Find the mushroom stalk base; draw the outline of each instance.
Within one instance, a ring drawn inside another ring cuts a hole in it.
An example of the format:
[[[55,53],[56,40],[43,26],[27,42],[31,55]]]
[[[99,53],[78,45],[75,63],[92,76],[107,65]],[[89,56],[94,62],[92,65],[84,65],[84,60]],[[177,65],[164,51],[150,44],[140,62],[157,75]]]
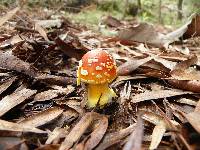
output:
[[[104,83],[106,84],[88,84],[88,97],[87,106],[90,107],[95,107],[97,104],[97,102],[100,106],[101,107],[106,104],[110,101],[112,97],[116,97],[116,95],[114,91],[110,88],[109,89],[108,83]]]

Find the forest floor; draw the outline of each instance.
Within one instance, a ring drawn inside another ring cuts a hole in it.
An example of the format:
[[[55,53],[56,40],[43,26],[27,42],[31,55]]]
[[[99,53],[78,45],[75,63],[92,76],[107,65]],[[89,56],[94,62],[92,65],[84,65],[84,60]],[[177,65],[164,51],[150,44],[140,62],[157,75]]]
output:
[[[0,149],[26,150],[30,149],[45,150],[63,150],[67,149],[86,150],[122,149],[127,150],[152,149],[184,149],[195,150],[200,148],[200,81],[200,60],[200,37],[200,15],[195,15],[187,22],[177,30],[171,31],[160,25],[155,26],[135,20],[119,20],[111,16],[104,16],[98,30],[93,30],[82,24],[74,23],[59,11],[51,11],[47,9],[36,8],[28,9],[18,7],[11,9],[1,8],[0,29],[0,97]],[[101,109],[97,106],[89,110],[85,105],[87,99],[87,92],[84,84],[76,86],[76,71],[78,67],[78,63],[84,54],[93,49],[100,49],[109,52],[116,61],[118,67],[117,72],[118,76],[109,86],[118,94],[112,101]]]

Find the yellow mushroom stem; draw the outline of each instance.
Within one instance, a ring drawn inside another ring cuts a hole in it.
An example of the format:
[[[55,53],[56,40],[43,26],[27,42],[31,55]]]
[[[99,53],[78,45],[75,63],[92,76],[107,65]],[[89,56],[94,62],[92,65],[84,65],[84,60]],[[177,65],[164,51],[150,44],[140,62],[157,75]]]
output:
[[[90,107],[94,107],[98,104],[97,103],[101,106],[100,107],[106,104],[110,101],[112,97],[116,97],[117,96],[115,92],[110,88],[109,89],[108,83],[103,83],[105,84],[88,84],[87,89],[88,87],[88,97],[87,106]]]

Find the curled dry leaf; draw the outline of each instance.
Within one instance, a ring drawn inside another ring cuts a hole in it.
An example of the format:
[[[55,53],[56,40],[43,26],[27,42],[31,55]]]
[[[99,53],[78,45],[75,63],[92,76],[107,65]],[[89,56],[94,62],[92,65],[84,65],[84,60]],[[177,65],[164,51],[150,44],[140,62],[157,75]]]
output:
[[[198,60],[196,55],[192,55],[192,56],[188,58],[188,59],[181,62],[177,64],[174,68],[170,73],[172,79],[181,80],[199,80],[200,78],[200,72],[196,71],[194,68],[188,69],[190,66],[196,64]]]
[[[123,25],[119,20],[111,16],[107,16],[106,18],[103,18],[103,23],[109,26],[110,27],[118,27],[122,25]]]
[[[86,142],[84,146],[84,150],[91,150],[97,146],[101,140],[105,133],[107,129],[108,125],[108,118],[104,116],[101,117],[103,118],[99,118],[97,125],[95,125],[95,129],[94,130],[90,135],[89,139]]]
[[[186,39],[197,36],[200,36],[200,15],[199,14],[195,14],[193,17],[191,22],[188,26],[187,30],[183,35],[183,39]]]
[[[19,90],[18,89],[13,93],[12,94],[5,97],[0,101],[0,116],[4,115],[7,112],[14,107],[21,103],[25,100],[30,97],[37,92],[36,90],[32,90],[24,88]]]
[[[190,57],[185,60],[184,60],[176,65],[172,71],[172,72],[176,70],[183,70],[187,69],[192,65],[196,64],[198,60],[197,56],[195,55],[191,55]]]
[[[96,150],[104,150],[113,145],[119,142],[130,134],[135,130],[136,124],[134,124],[130,126],[117,132],[111,133],[106,134],[103,139],[101,143],[96,147]]]
[[[17,123],[7,122],[9,121],[0,120],[0,130],[5,131],[11,131],[22,132],[26,132],[41,133],[47,133],[47,132],[33,127],[33,126],[22,125]]]
[[[42,27],[36,22],[35,25],[35,30],[39,32],[42,37],[47,41],[49,41],[49,40],[46,33],[45,29]]]
[[[170,129],[173,129],[169,123],[161,116],[154,113],[149,112],[145,112],[144,110],[144,115],[143,113],[142,118],[154,124],[155,126],[153,130],[151,143],[149,149],[157,149],[158,146],[162,139],[162,136],[163,138],[165,132]],[[171,120],[170,121],[172,124],[177,126],[178,124],[178,123]]]
[[[172,72],[174,73],[171,73],[171,75],[170,79],[172,79],[180,81],[182,80],[183,81],[190,81],[194,80],[199,81],[200,77],[200,71],[197,71],[197,70],[193,68],[189,68],[189,69],[182,71],[184,70],[177,70]]]
[[[191,94],[191,92],[184,91],[171,89],[172,90],[162,90],[150,91],[146,91],[143,93],[138,94],[132,97],[131,101],[134,103],[142,102],[143,101],[155,99],[155,100],[158,99],[170,97],[181,95],[187,94]]]
[[[77,38],[76,40],[75,38],[71,41],[66,42],[62,40],[62,39],[58,37],[58,38],[55,39],[56,44],[58,45],[63,52],[65,54],[70,57],[75,58],[79,60],[82,58],[82,57],[87,51],[82,48],[81,49],[81,45],[80,40],[79,42]]]
[[[139,116],[137,120],[136,128],[135,129],[130,136],[127,143],[125,145],[123,149],[124,150],[137,150],[141,149],[142,142],[143,138],[143,129],[144,131],[143,126],[143,122],[141,118],[141,116]]]
[[[153,57],[148,57],[143,59],[137,60],[132,61],[134,60],[132,60],[128,61],[117,68],[117,74],[120,75],[127,75],[129,74],[140,66],[153,59]]]
[[[59,149],[59,150],[63,150],[71,148],[72,146],[82,135],[92,123],[92,122],[98,118],[101,120],[103,119],[104,120],[101,115],[98,114],[93,112],[88,112],[90,113],[86,113],[81,119],[70,132],[65,138],[65,139],[62,143]],[[93,143],[93,140],[95,139],[90,139],[87,145],[89,147],[93,147],[97,144],[98,144],[99,140],[102,140],[98,138],[97,139],[96,143]],[[91,136],[94,138],[96,138],[96,136],[94,135]],[[99,126],[99,129],[101,129],[101,126]],[[104,131],[105,127],[104,129],[104,126],[102,131]]]
[[[19,124],[24,126],[25,125],[27,126],[38,127],[50,122],[59,116],[63,113],[63,110],[57,107],[53,107],[55,108],[50,108],[44,111],[37,113],[37,114],[23,120],[19,122]]]
[[[138,24],[129,28],[123,29],[119,31],[118,36],[121,39],[125,40],[129,40],[141,42],[147,43],[155,45],[159,47],[162,47],[165,43],[164,35],[160,33],[157,32],[153,26],[153,25],[146,23],[141,23],[139,24]]]
[[[7,12],[5,16],[1,17],[0,22],[0,27],[7,21],[13,17],[20,9],[20,7],[17,7],[11,10],[12,11]]]
[[[189,91],[194,92],[195,92],[199,93],[200,91],[200,81],[194,80],[190,81],[178,80],[168,80],[169,83],[173,86],[180,89]]]
[[[93,119],[92,114],[93,113],[88,113],[83,117],[82,118],[71,131],[65,138],[65,139],[62,143],[59,149],[59,150],[63,150],[68,149],[79,139],[89,126],[92,122]]]
[[[157,32],[153,26],[149,24],[145,23],[141,23],[138,25],[134,26],[124,29],[120,30],[118,34],[118,37],[123,40],[130,40],[135,41],[142,42],[154,45],[158,47],[168,46],[169,44],[179,40],[179,38],[183,36],[184,39],[200,35],[200,30],[199,26],[200,22],[200,15],[195,15],[194,17],[185,24],[176,30],[165,35]]]
[[[170,41],[169,43],[171,43],[178,40],[179,38],[183,37],[183,39],[186,39],[191,37],[198,36],[200,35],[200,30],[199,26],[200,22],[200,16],[197,14],[193,16],[192,19],[185,23],[185,24],[174,31],[171,32],[166,35],[165,34],[165,39],[171,40]]]

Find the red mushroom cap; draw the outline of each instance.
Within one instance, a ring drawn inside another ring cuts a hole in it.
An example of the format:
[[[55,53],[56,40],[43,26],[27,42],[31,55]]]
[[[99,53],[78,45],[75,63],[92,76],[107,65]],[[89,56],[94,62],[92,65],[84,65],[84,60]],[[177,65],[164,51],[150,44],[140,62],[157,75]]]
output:
[[[109,83],[113,81],[116,77],[116,64],[112,56],[107,52],[103,50],[93,50],[88,52],[82,57],[82,59],[79,63],[79,68],[77,74],[78,78],[82,81],[91,84],[98,84]]]

